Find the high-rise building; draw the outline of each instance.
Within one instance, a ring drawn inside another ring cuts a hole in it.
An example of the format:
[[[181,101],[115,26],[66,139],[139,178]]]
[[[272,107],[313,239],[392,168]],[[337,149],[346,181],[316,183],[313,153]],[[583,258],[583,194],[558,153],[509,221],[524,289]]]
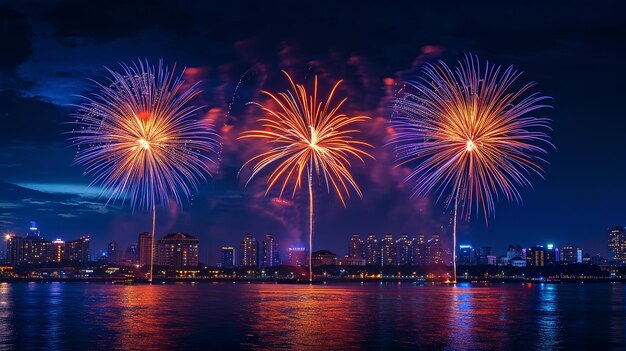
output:
[[[412,261],[412,243],[407,234],[402,234],[400,238],[395,242],[396,250],[396,264],[401,265],[411,265]]]
[[[424,234],[418,234],[417,237],[412,240],[412,265],[419,266],[428,264],[427,246]]]
[[[52,260],[52,255],[51,242],[47,242],[41,238],[35,223],[31,222],[27,235],[24,237],[13,234],[7,234],[5,237],[6,242],[5,261],[9,264],[29,264],[49,262]]]
[[[127,247],[127,248],[125,252],[125,259],[128,263],[133,264],[139,263],[138,262],[138,248],[137,244],[133,243]]]
[[[71,261],[80,262],[88,262],[91,260],[90,245],[90,235],[85,235],[76,240],[67,241],[65,245],[65,250],[66,258]]]
[[[397,265],[396,254],[396,249],[392,234],[386,234],[384,238],[381,243],[381,257],[382,265]]]
[[[259,260],[258,259],[259,245],[256,239],[252,235],[248,233],[243,238],[240,245],[241,249],[241,266],[246,267],[258,267]]]
[[[542,246],[537,246],[526,249],[526,267],[542,267],[546,265],[546,249]]]
[[[262,245],[261,256],[261,267],[265,268],[279,266],[280,264],[280,258],[277,246],[277,241],[274,239],[272,234],[267,233],[264,237]]]
[[[549,243],[546,245],[546,249],[545,251],[546,255],[545,262],[546,265],[553,265],[560,261],[560,253],[559,249],[554,246],[553,244]]]
[[[220,263],[222,268],[233,268],[235,265],[236,260],[235,253],[235,247],[225,246],[221,248],[221,258]]]
[[[427,250],[427,260],[428,264],[443,264],[443,250],[441,246],[439,234],[433,234],[426,244]]]
[[[365,245],[363,241],[360,237],[359,234],[353,234],[350,240],[349,244],[348,257],[351,258],[364,259],[365,257]]]
[[[619,226],[608,230],[608,259],[609,265],[614,266],[626,266],[626,227]]]
[[[561,253],[561,264],[569,264],[582,263],[583,253],[582,249],[571,246],[563,246],[560,251]]]
[[[57,240],[52,241],[52,262],[61,262],[66,257],[65,254],[65,243],[64,241],[60,239],[55,239]]]
[[[467,266],[476,264],[475,250],[473,249],[471,245],[459,245],[459,248],[457,252],[457,264]]]
[[[138,235],[138,248],[137,246],[138,253],[138,264],[141,266],[145,266],[150,265],[150,261],[152,256],[151,254],[152,250],[152,238],[151,234],[147,232],[144,232]]]
[[[292,247],[288,248],[288,265],[293,266],[308,266],[308,259],[307,252],[304,247]]]
[[[382,265],[381,258],[380,244],[376,238],[375,234],[369,234],[367,240],[365,250],[365,254],[366,264],[371,265]]]
[[[18,264],[25,263],[24,250],[24,238],[13,234],[7,234],[5,238],[6,240],[6,262],[9,264]]]
[[[170,269],[178,269],[198,266],[199,240],[194,236],[184,233],[177,232],[168,234],[162,238],[157,240],[156,247],[156,264],[160,266],[166,266]]]
[[[119,246],[117,242],[111,242],[108,244],[107,251],[107,259],[108,263],[119,263],[120,259],[119,254]]]
[[[6,262],[10,264],[39,264],[53,261],[53,253],[52,242],[43,239],[40,232],[36,226],[36,222],[31,222],[27,236],[23,237],[12,234],[8,234],[5,238],[7,242],[6,251]]]
[[[39,264],[53,261],[52,260],[52,245],[51,241],[44,240],[39,236],[27,236],[24,241],[24,250],[26,263],[33,264]]]

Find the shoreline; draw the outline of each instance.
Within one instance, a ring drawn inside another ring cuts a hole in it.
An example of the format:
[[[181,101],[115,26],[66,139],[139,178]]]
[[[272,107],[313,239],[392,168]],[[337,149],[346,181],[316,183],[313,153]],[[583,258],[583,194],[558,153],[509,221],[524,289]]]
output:
[[[443,280],[402,278],[398,279],[389,278],[377,279],[316,279],[311,283],[307,280],[285,279],[242,278],[238,279],[214,278],[154,278],[153,285],[162,284],[180,283],[197,284],[231,283],[236,284],[275,284],[298,285],[331,285],[335,283],[343,284],[347,283],[354,284],[366,284],[373,283],[377,284],[390,283],[409,283],[417,285],[454,285]],[[509,284],[513,283],[522,284],[570,284],[593,283],[602,283],[606,284],[615,283],[625,283],[626,279],[622,278],[571,278],[549,279],[504,278],[484,278],[480,279],[458,279],[456,283],[485,284]],[[2,277],[0,283],[104,283],[124,285],[146,285],[150,283],[145,279],[136,279],[130,284],[125,284],[124,279],[118,278],[101,277],[79,278],[42,278],[20,277],[16,278]]]

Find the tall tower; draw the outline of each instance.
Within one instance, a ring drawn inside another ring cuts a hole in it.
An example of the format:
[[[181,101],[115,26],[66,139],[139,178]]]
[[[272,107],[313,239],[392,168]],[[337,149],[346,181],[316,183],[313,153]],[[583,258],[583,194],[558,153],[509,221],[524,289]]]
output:
[[[241,266],[248,267],[258,267],[258,257],[259,245],[256,239],[252,235],[248,233],[244,237],[241,242]]]
[[[127,248],[125,252],[124,258],[132,264],[136,264],[138,260],[138,249],[137,244],[133,243],[127,247]]]
[[[440,238],[439,234],[433,234],[432,238],[427,242],[427,254],[428,264],[443,264],[443,250],[440,243]]]
[[[353,234],[350,240],[349,245],[349,258],[365,259],[365,247],[363,242],[360,238],[359,234]]]
[[[90,235],[83,235],[78,239],[66,242],[65,247],[65,254],[67,258],[72,261],[79,262],[87,262],[91,260],[90,243]]]
[[[609,265],[614,266],[621,266],[626,265],[626,228],[622,226],[619,226],[608,230],[608,259]]]
[[[117,242],[110,242],[108,245],[107,251],[107,255],[108,263],[119,263],[119,246]]]
[[[366,264],[371,265],[382,265],[381,258],[381,251],[380,244],[377,239],[375,234],[372,233],[368,235],[365,250],[365,254]]]
[[[229,246],[225,246],[221,248],[221,267],[224,268],[233,268],[235,265],[235,249]]]
[[[277,243],[276,239],[274,239],[272,234],[266,233],[264,237],[262,245],[262,249],[261,266],[264,268],[271,267],[279,265],[278,261],[278,257]]]
[[[381,244],[381,257],[382,265],[397,265],[396,254],[396,249],[392,234],[386,234]]]
[[[396,264],[401,265],[411,265],[411,240],[409,239],[407,234],[402,234],[400,238],[396,242]]]
[[[150,265],[151,249],[151,242],[152,238],[151,234],[147,232],[144,232],[138,235],[138,248],[137,246],[138,253],[138,264],[141,266]]]
[[[60,239],[55,239],[57,240],[52,241],[52,261],[55,262],[60,262],[66,257],[65,252],[65,243],[64,241]]]
[[[425,234],[418,234],[417,237],[413,239],[412,244],[412,264],[417,266],[424,265],[428,264],[427,253],[427,249],[426,245]]]

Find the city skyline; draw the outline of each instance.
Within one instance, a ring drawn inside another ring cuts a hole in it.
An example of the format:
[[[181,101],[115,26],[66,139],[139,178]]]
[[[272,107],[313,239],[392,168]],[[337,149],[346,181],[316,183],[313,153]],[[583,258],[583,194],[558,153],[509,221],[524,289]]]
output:
[[[14,233],[4,235],[5,243],[0,252],[7,263],[36,263],[59,262],[63,259],[82,262],[103,260],[110,263],[123,263],[133,265],[145,266],[149,264],[151,235],[147,232],[140,233],[135,241],[127,244],[114,241],[107,243],[106,249],[89,248],[90,236],[84,235],[75,240],[47,239],[35,222],[31,221],[27,233],[21,236]],[[422,233],[413,235],[405,233],[399,234],[386,233],[381,235],[370,233],[361,238],[361,234],[353,233],[347,238],[345,250],[330,250],[323,248],[313,251],[327,251],[339,258],[362,259],[364,264],[385,265],[406,265],[415,266],[435,264],[451,265],[452,260],[451,249],[443,246],[437,233],[428,236]],[[171,232],[161,236],[157,235],[154,258],[155,265],[172,265],[159,258],[161,254],[160,243],[174,239],[178,242],[191,240],[195,242],[192,253],[195,258],[178,266],[196,266],[200,263],[211,266],[222,267],[256,267],[261,268],[274,267],[292,262],[292,250],[301,250],[302,254],[309,252],[304,245],[282,246],[272,233],[264,233],[260,241],[253,233],[246,233],[238,245],[199,249],[199,240],[194,236],[180,232]],[[552,261],[570,261],[582,263],[584,258],[599,257],[612,266],[626,264],[626,226],[616,226],[607,229],[607,248],[605,252],[592,252],[574,243],[556,243],[549,241],[531,244],[515,241],[507,245],[507,249],[490,246],[489,243],[462,242],[457,245],[457,262],[474,262],[471,264],[510,265],[509,259],[519,257],[526,259],[526,251],[535,249],[544,250],[556,250],[556,257],[552,256]],[[24,261],[15,258],[9,259],[11,240],[33,240],[47,245],[46,249],[36,248],[35,255],[41,259],[32,261],[32,256],[24,253]],[[88,245],[79,259],[68,253],[73,243],[80,243],[85,237]],[[39,251],[46,250],[49,259],[44,260]],[[437,247],[436,254],[431,253],[431,242]],[[512,247],[525,253],[511,254]],[[224,265],[226,251],[231,264]],[[186,256],[188,252],[188,242],[183,250]]]
[[[403,81],[415,78],[424,65],[440,59],[452,65],[466,53],[475,53],[495,64],[512,65],[524,72],[524,79],[538,82],[541,93],[554,97],[554,110],[548,114],[555,124],[551,135],[558,150],[551,155],[544,181],[534,181],[535,189],[524,193],[524,205],[499,205],[497,216],[486,226],[479,217],[470,217],[470,222],[460,221],[458,242],[490,242],[494,246],[505,246],[515,237],[525,237],[530,242],[574,242],[592,252],[604,252],[601,236],[607,227],[626,222],[621,200],[626,194],[622,178],[620,133],[624,122],[618,119],[621,79],[624,68],[616,59],[626,49],[618,34],[624,23],[609,12],[591,14],[579,22],[576,7],[552,4],[542,8],[549,16],[538,18],[527,9],[507,20],[486,14],[484,5],[463,7],[455,14],[432,3],[414,11],[454,17],[469,13],[479,19],[474,31],[465,31],[459,21],[432,27],[427,18],[400,21],[392,36],[380,35],[389,29],[372,14],[356,28],[334,21],[335,41],[321,44],[313,32],[288,31],[281,39],[263,27],[258,18],[274,19],[285,29],[297,24],[291,19],[285,22],[285,9],[246,8],[237,20],[238,32],[228,32],[228,40],[212,30],[193,31],[193,25],[173,28],[133,26],[134,9],[113,16],[107,4],[99,4],[102,19],[132,30],[105,34],[95,26],[73,22],[71,5],[62,3],[40,4],[41,12],[15,2],[2,7],[11,19],[6,29],[14,38],[0,68],[8,83],[0,88],[1,115],[7,117],[0,138],[4,152],[0,153],[0,232],[19,231],[23,223],[35,219],[54,237],[77,237],[88,233],[99,248],[111,241],[122,242],[149,228],[150,216],[117,204],[107,205],[79,168],[70,165],[76,151],[63,145],[75,96],[90,92],[87,77],[101,77],[105,67],[115,68],[120,61],[148,58],[188,67],[186,79],[202,81],[201,116],[214,121],[225,143],[215,180],[200,186],[199,192],[190,203],[159,211],[157,228],[194,233],[205,243],[218,248],[231,237],[259,228],[272,233],[285,245],[303,243],[307,222],[297,210],[307,200],[303,197],[276,199],[275,194],[262,198],[260,184],[245,189],[237,173],[255,144],[237,143],[233,140],[259,116],[246,103],[258,100],[260,89],[280,91],[286,88],[279,71],[283,68],[308,85],[315,73],[320,74],[320,88],[328,89],[339,79],[344,79],[342,94],[348,97],[347,112],[371,115],[372,119],[364,128],[365,140],[374,144],[376,161],[366,167],[354,166],[355,180],[366,190],[363,201],[350,201],[346,209],[321,192],[316,245],[336,251],[343,245],[336,238],[354,232],[398,233],[440,232],[444,243],[450,241],[450,210],[430,196],[410,200],[403,180],[407,169],[393,166],[391,154],[383,145],[392,96]],[[180,4],[164,10],[153,8],[155,17],[173,13],[188,16],[196,26],[210,9],[201,4]],[[170,46],[144,39],[156,33]],[[220,28],[226,24],[220,17],[214,25]],[[392,17],[383,7],[378,15]],[[585,60],[570,60],[583,52]],[[450,38],[449,31],[460,33]],[[335,4],[339,11],[346,5]]]

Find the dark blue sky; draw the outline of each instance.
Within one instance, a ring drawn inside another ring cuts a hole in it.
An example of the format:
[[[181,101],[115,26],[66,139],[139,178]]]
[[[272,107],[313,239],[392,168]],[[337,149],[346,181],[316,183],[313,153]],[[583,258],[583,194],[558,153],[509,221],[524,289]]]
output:
[[[159,236],[169,231],[186,231],[201,238],[203,256],[224,244],[236,244],[246,231],[260,236],[265,232],[273,232],[285,246],[304,242],[306,227],[305,197],[284,205],[261,195],[262,179],[245,188],[236,172],[250,154],[250,145],[233,140],[241,131],[252,126],[258,114],[246,102],[259,98],[259,89],[278,90],[287,88],[279,69],[285,69],[302,81],[318,73],[325,87],[339,79],[346,80],[339,94],[349,97],[347,111],[374,117],[364,128],[365,138],[375,144],[377,161],[355,166],[354,172],[365,193],[364,199],[352,198],[345,210],[336,198],[318,192],[315,246],[345,254],[350,233],[436,233],[450,237],[450,215],[443,205],[429,198],[409,199],[409,187],[401,184],[405,169],[392,167],[391,156],[383,144],[394,86],[383,83],[390,77],[395,84],[416,77],[422,64],[440,59],[452,64],[468,51],[499,65],[512,64],[525,72],[521,80],[538,82],[537,90],[553,97],[554,109],[543,113],[554,120],[553,142],[558,149],[550,154],[544,180],[533,179],[536,188],[523,190],[523,205],[500,202],[487,227],[480,216],[461,226],[459,242],[493,246],[499,254],[509,242],[530,246],[551,241],[558,245],[571,244],[606,255],[606,227],[626,224],[625,95],[626,13],[618,1],[565,2],[556,4],[522,2],[519,6],[496,1],[479,5],[382,1],[374,5],[361,2],[247,2],[130,2],[124,4],[108,1],[7,1],[0,4],[0,232],[25,233],[29,220],[37,220],[45,237],[71,239],[83,234],[93,235],[95,252],[113,239],[125,245],[135,240],[138,232],[149,229],[149,216],[124,206],[105,206],[78,166],[71,165],[75,150],[66,143],[71,105],[92,88],[87,78],[103,79],[104,66],[116,68],[118,62],[147,58],[189,67],[187,79],[202,81],[204,92],[198,102],[208,106],[201,112],[213,119],[225,138],[218,173],[186,207],[159,210],[158,217]]]

